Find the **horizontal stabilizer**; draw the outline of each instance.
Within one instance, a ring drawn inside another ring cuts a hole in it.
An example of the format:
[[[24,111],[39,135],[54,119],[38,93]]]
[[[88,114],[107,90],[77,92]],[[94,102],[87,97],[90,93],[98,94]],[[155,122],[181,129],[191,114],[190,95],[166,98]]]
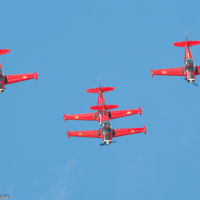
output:
[[[86,92],[91,93],[98,93],[103,92],[101,93],[110,91],[114,90],[114,87],[101,87],[97,88],[87,89]]]
[[[0,55],[6,54],[10,52],[10,50],[8,49],[0,49]]]
[[[106,110],[110,110],[113,109],[118,108],[118,105],[99,105],[95,106],[91,106],[90,109],[93,110],[101,110],[99,111],[106,109]]]
[[[200,41],[180,41],[182,42],[177,42],[173,43],[174,46],[181,47],[188,47],[196,45],[199,45],[200,43]]]

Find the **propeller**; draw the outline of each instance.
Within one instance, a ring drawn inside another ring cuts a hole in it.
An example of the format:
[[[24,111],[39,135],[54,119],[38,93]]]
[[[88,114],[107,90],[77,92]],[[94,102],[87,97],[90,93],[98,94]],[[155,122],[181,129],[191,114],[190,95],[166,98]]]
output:
[[[191,82],[193,83],[189,83],[197,87],[200,85],[195,82]],[[184,80],[188,82],[188,81],[185,77]]]
[[[99,144],[99,146],[103,146],[107,144],[104,143],[100,143],[102,144]]]
[[[195,82],[193,82],[193,85],[197,87],[200,85]]]

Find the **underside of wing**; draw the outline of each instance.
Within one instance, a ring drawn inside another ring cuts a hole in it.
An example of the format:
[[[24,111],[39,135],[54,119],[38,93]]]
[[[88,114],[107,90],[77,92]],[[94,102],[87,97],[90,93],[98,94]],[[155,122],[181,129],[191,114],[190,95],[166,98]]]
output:
[[[183,67],[178,67],[180,68],[175,68],[163,69],[153,70],[152,68],[151,72],[153,78],[154,75],[159,75],[174,76],[185,76],[184,70]]]
[[[114,129],[113,137],[116,137],[128,135],[140,133],[142,133],[142,132],[146,134],[146,128],[145,126],[142,128],[133,128],[119,129]]]
[[[97,116],[96,113],[87,113],[83,114],[74,114],[68,115],[64,114],[64,118],[65,122],[67,120],[82,120],[95,121],[97,120]]]
[[[75,137],[82,137],[97,138],[101,138],[101,133],[97,130],[91,130],[87,131],[67,131],[68,138],[72,136]]]
[[[139,109],[135,109],[125,110],[114,111],[110,111],[110,119],[114,119],[122,117],[124,117],[136,114],[140,114],[141,116],[142,111],[140,107]]]
[[[5,78],[6,81],[5,84],[9,84],[18,82],[27,80],[32,79],[36,79],[37,81],[37,76],[38,76],[36,72],[34,73],[24,74],[10,75],[6,75]]]

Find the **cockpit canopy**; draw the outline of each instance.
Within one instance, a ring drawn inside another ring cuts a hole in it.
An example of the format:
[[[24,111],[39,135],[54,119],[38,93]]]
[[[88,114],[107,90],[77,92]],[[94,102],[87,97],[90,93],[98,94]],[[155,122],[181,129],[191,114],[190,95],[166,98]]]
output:
[[[112,133],[112,129],[110,128],[102,128],[102,134],[111,134]]]
[[[100,126],[103,128],[107,127],[111,127],[110,121],[105,120],[105,121],[102,122]]]
[[[185,66],[186,73],[187,72],[193,72],[194,70],[194,66],[192,65],[188,66]]]
[[[186,59],[185,62],[185,66],[193,66],[194,64],[193,65],[193,60],[189,58],[190,59]]]

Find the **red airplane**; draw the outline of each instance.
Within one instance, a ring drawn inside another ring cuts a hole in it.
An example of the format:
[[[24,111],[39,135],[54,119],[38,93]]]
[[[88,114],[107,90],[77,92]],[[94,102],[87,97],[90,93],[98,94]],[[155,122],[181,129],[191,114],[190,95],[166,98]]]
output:
[[[186,37],[186,41],[176,42],[172,44],[175,46],[180,47],[184,47],[185,49],[184,65],[183,67],[166,69],[151,70],[152,77],[155,75],[160,75],[177,76],[185,76],[185,79],[190,83],[194,83],[195,79],[195,76],[200,74],[200,66],[195,66],[191,52],[189,47],[191,46],[198,45],[200,44],[200,41],[187,41],[187,35]]]
[[[5,88],[5,85],[18,82],[27,80],[32,79],[36,78],[35,79],[37,80],[38,74],[37,76],[37,72],[33,73],[25,74],[9,75],[4,75],[2,68],[2,66],[0,63],[0,93],[4,92]],[[1,49],[0,51],[0,55],[2,55],[10,52],[10,50],[8,49]]]
[[[79,137],[80,137],[102,138],[102,139],[104,143],[100,145],[102,145],[106,144],[107,145],[111,144],[113,136],[114,137],[116,137],[128,135],[135,134],[143,132],[146,134],[146,127],[140,128],[136,128],[116,129],[112,129],[110,121],[110,119],[114,119],[118,118],[132,115],[137,114],[141,114],[142,113],[141,108],[137,109],[124,110],[114,111],[108,111],[112,109],[118,108],[118,106],[116,105],[107,105],[104,99],[103,93],[106,92],[114,90],[114,88],[112,87],[98,87],[100,88],[96,88],[85,90],[89,93],[98,93],[98,102],[96,106],[91,106],[90,109],[92,110],[96,110],[96,112],[94,113],[78,114],[65,115],[64,113],[64,119],[66,123],[66,120],[84,120],[99,121],[100,126],[100,130],[79,131],[67,131],[68,139],[70,136]]]

